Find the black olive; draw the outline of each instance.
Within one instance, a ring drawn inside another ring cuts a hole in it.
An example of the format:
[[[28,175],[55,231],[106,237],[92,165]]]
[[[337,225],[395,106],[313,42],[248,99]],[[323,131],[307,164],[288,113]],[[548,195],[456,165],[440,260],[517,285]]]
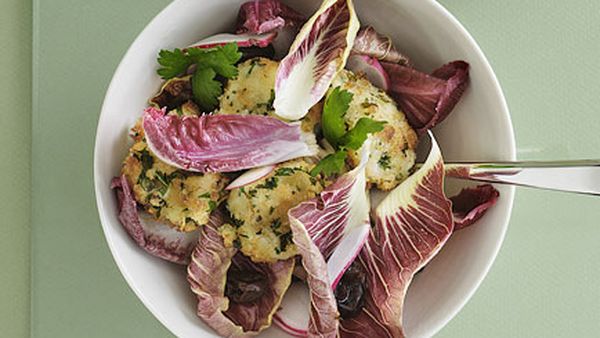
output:
[[[165,85],[163,89],[158,95],[151,99],[151,102],[154,103],[160,107],[167,107],[167,110],[171,110],[176,108],[192,98],[193,96],[191,83],[189,79],[174,78],[168,81]]]
[[[268,286],[266,277],[254,271],[243,271],[231,269],[229,272],[227,277],[225,294],[233,303],[250,303],[256,301],[264,295]]]
[[[264,57],[270,59],[274,58],[275,51],[273,45],[269,45],[266,47],[256,47],[258,46],[250,47],[242,47],[238,49],[243,53],[242,57],[239,62],[243,62],[250,59],[257,57]]]
[[[364,297],[366,289],[366,274],[362,267],[355,261],[343,275],[335,290],[335,296],[337,301],[338,309],[342,318],[347,319],[354,317],[360,313],[364,304]]]

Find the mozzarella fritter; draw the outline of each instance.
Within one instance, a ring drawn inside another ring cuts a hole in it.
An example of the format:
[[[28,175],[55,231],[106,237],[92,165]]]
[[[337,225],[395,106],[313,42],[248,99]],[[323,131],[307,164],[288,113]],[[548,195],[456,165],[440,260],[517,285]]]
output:
[[[366,169],[366,175],[368,182],[374,184],[381,190],[389,190],[395,187],[410,175],[410,170],[414,165],[416,157],[415,150],[417,142],[417,135],[408,123],[405,116],[397,107],[394,101],[382,90],[371,84],[368,80],[344,69],[333,81],[332,87],[339,87],[353,94],[352,100],[344,117],[347,128],[351,130],[360,118],[366,117],[379,121],[386,121],[383,130],[372,135],[371,154]],[[359,152],[350,152],[349,160],[353,166],[359,165],[360,160]]]
[[[239,247],[243,254],[249,257],[255,262],[274,262],[292,257],[297,254],[297,249],[291,240],[292,236],[287,215],[288,210],[303,202],[316,196],[323,188],[322,183],[308,173],[314,165],[302,159],[296,159],[278,165],[272,173],[253,183],[231,191],[227,201],[227,207],[232,220],[232,225],[225,226],[221,231],[226,243],[231,243]]]
[[[220,108],[219,113],[224,114],[244,114],[269,115],[273,112],[274,88],[278,62],[265,58],[259,57],[244,61],[237,66],[238,70],[238,76],[228,81],[220,100]]]
[[[238,66],[238,75],[235,79],[229,80],[220,99],[218,114],[248,114],[270,116],[280,118],[274,113],[273,103],[275,94],[274,89],[277,70],[279,62],[266,58],[258,57],[241,62]],[[302,119],[301,126],[303,131],[309,132],[313,132],[316,125],[320,123],[322,108],[322,104],[318,103],[310,109],[306,116]]]
[[[192,231],[208,222],[210,214],[225,197],[225,187],[228,183],[229,179],[218,173],[199,173],[180,170],[163,162],[152,153],[144,139],[139,123],[131,130],[135,141],[123,163],[122,172],[126,177],[133,191],[135,199],[148,213],[181,231]]]

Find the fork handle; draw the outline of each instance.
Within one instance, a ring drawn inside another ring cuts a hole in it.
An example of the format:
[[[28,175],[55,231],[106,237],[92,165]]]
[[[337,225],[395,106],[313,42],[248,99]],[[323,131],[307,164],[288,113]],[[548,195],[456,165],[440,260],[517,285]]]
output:
[[[575,160],[573,161],[532,161],[510,162],[476,163],[445,163],[446,176],[484,182],[505,184],[561,191],[600,196],[600,160]]]

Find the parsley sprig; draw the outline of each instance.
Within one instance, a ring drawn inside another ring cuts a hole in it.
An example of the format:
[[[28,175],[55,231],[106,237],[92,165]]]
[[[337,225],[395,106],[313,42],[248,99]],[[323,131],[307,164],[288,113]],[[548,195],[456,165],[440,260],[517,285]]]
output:
[[[323,133],[328,142],[337,150],[333,153],[328,155],[319,162],[311,171],[311,175],[315,176],[322,172],[326,177],[343,170],[348,150],[358,150],[366,140],[369,134],[383,130],[384,121],[378,121],[365,117],[360,118],[352,129],[347,130],[344,117],[353,98],[353,94],[338,87],[330,91],[326,98],[321,119]]]
[[[242,53],[238,51],[238,46],[234,43],[229,43],[224,45],[211,48],[190,48],[185,50],[175,49],[171,51],[167,50],[161,50],[157,61],[161,66],[156,72],[165,80],[170,79],[186,72],[189,67],[195,63],[196,69],[192,77],[192,89],[195,101],[205,110],[213,110],[216,106],[218,102],[218,97],[223,93],[222,84],[215,78],[219,75],[225,78],[230,79],[236,77],[238,72],[235,65],[240,60]]]

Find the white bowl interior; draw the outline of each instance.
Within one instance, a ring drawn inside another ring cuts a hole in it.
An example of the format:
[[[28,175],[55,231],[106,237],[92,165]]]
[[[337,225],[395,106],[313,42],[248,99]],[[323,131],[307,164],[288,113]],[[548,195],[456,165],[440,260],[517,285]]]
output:
[[[117,218],[117,207],[114,194],[109,188],[110,179],[118,174],[121,162],[127,151],[127,132],[141,113],[148,99],[159,88],[160,78],[155,74],[157,53],[161,49],[181,47],[215,33],[228,31],[232,28],[240,1],[234,0],[176,0],[166,8],[149,24],[132,45],[117,70],[107,93],[98,126],[95,153],[95,184],[98,208],[106,237],[116,262],[131,287],[142,301],[163,324],[179,337],[209,337],[215,334],[195,316],[195,300],[185,279],[185,269],[149,256],[135,245],[122,228]],[[510,160],[515,158],[514,136],[504,98],[489,64],[473,40],[459,23],[438,4],[433,1],[395,0],[354,0],[362,24],[371,24],[379,31],[391,36],[399,48],[410,56],[418,68],[427,71],[455,59],[463,59],[471,63],[471,85],[451,117],[436,129],[435,133],[446,160]],[[499,187],[501,194],[499,202],[477,225],[455,234],[441,252],[412,283],[406,301],[404,323],[407,335],[411,337],[425,337],[433,335],[455,315],[475,291],[491,265],[502,242],[512,207],[514,188]],[[308,14],[318,6],[319,0],[305,1],[285,1],[293,7]],[[283,334],[276,329],[270,329],[263,335],[267,337],[279,337]],[[450,182],[450,189],[454,190],[463,183]]]

